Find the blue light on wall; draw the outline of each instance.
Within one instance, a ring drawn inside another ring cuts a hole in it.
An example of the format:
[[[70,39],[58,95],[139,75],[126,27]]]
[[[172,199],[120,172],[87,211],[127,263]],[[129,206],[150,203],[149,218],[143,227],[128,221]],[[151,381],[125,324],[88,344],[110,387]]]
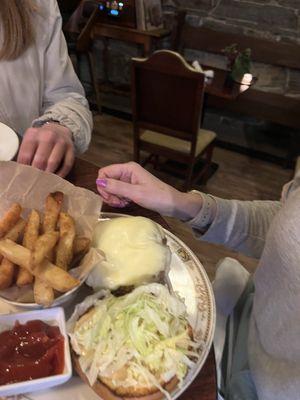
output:
[[[119,15],[119,11],[117,10],[110,10],[110,14],[114,16],[118,16]]]

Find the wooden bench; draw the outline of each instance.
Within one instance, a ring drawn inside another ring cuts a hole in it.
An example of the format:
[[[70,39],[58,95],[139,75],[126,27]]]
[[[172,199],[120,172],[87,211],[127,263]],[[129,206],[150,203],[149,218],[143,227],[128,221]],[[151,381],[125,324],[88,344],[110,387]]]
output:
[[[231,44],[236,43],[239,49],[251,48],[251,61],[274,66],[298,70],[300,71],[300,46],[295,44],[289,43],[274,42],[269,40],[244,35],[213,30],[205,27],[194,27],[185,22],[185,11],[178,12],[177,21],[177,26],[173,38],[173,49],[183,54],[188,49],[220,55],[223,54],[222,49]],[[260,90],[254,85],[235,101],[229,100],[211,95],[207,96],[207,105],[210,106],[241,113],[282,125],[296,130],[300,129],[300,98],[291,97],[287,96],[283,93],[273,93]]]

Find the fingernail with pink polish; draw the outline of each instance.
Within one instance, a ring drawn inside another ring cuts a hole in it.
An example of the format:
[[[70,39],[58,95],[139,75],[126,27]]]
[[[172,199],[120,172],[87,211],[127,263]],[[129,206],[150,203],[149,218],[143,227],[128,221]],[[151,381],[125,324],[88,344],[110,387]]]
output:
[[[105,179],[97,179],[96,182],[97,186],[101,186],[100,187],[106,188],[107,184],[107,180]]]

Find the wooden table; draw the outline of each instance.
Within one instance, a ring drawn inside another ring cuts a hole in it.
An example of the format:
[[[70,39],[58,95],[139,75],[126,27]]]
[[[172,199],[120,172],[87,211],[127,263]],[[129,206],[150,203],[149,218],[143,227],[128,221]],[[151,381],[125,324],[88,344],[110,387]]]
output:
[[[235,100],[243,93],[248,90],[251,85],[245,85],[235,82],[229,78],[228,71],[221,69],[213,67],[207,66],[202,66],[204,70],[214,70],[214,78],[208,81],[205,86],[205,92],[206,94],[229,100]],[[254,78],[251,84],[255,82]]]
[[[141,45],[142,49],[142,56],[147,57],[150,55],[154,48],[155,43],[160,39],[164,38],[170,34],[170,30],[164,29],[159,29],[148,31],[143,31],[127,27],[110,24],[98,23],[94,24],[90,32],[90,39],[92,43],[97,38],[103,39],[104,45],[102,53],[103,63],[104,80],[101,85],[109,84],[109,70],[108,66],[109,62],[108,41],[109,39],[113,39],[131,43]],[[103,87],[101,87],[102,91]]]
[[[217,388],[216,382],[215,361],[213,348],[211,348],[209,355],[204,365],[199,374],[186,391],[180,396],[179,400],[216,400],[217,396],[216,388]],[[73,168],[68,178],[71,182],[78,186],[84,187],[97,193],[95,181],[98,173],[98,167],[86,161],[77,159]],[[160,224],[167,229],[169,228],[165,220],[159,214],[132,204],[131,206],[121,210],[123,211],[121,212],[132,215],[139,215],[151,218],[152,219]],[[104,205],[102,210],[109,212],[118,212],[118,209],[108,207]]]
[[[143,54],[145,57],[149,56],[153,48],[154,42],[167,36],[170,34],[170,30],[166,29],[157,29],[149,31],[143,31],[136,29],[110,24],[96,23],[93,27],[91,31],[90,36],[92,40],[99,38],[114,39],[137,44],[142,46],[143,50]]]
[[[114,90],[114,85],[109,83],[108,62],[108,39],[114,39],[137,44],[142,46],[144,57],[148,57],[155,47],[154,44],[159,40],[171,34],[171,31],[167,29],[160,29],[148,31],[141,31],[139,30],[117,25],[95,22],[87,33],[89,37],[89,42],[91,43],[96,39],[101,37],[104,41],[104,45],[102,54],[104,70],[104,80],[101,86],[102,91],[108,90],[109,91]],[[214,72],[214,78],[209,81],[205,87],[205,94],[219,98],[223,100],[236,100],[239,95],[249,89],[249,86],[236,83],[228,79],[228,71],[208,66],[203,66],[203,69],[212,69]],[[118,90],[129,95],[131,91],[130,89],[130,85],[122,85],[122,89]],[[100,107],[98,103],[99,112],[100,111]]]

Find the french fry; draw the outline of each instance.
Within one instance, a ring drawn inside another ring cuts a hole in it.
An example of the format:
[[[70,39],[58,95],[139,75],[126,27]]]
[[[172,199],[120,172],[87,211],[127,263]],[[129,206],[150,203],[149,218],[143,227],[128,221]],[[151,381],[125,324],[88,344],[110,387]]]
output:
[[[74,240],[73,246],[73,250],[74,256],[80,254],[86,254],[89,250],[91,244],[91,240],[85,237],[81,236],[76,236]]]
[[[40,215],[36,210],[32,210],[29,216],[25,227],[23,239],[23,246],[30,250],[33,250],[34,246],[39,234],[40,220]],[[17,286],[21,287],[27,285],[33,281],[33,276],[27,269],[20,267],[18,273],[16,281]]]
[[[45,203],[45,214],[43,222],[43,232],[55,231],[59,215],[59,214],[61,210],[63,199],[64,196],[62,192],[53,192],[55,193],[50,193],[47,197]]]
[[[39,253],[41,258],[41,252],[43,252],[43,247],[44,241],[40,239],[43,235],[39,237],[40,218],[39,214],[36,210],[32,210],[29,217],[27,222],[23,240],[23,245],[30,250],[37,248],[37,244],[39,241],[41,246],[41,250]],[[54,293],[52,288],[48,286],[41,280],[37,277],[35,277],[33,288],[34,294],[34,298],[36,303],[41,305],[48,306],[53,302],[54,298]],[[21,267],[18,274],[17,283],[18,286],[22,286],[32,279],[33,275],[26,269]],[[41,260],[43,259],[47,252],[47,249],[42,256]],[[56,242],[58,237],[58,232],[55,236],[57,237],[53,246],[54,246]]]
[[[28,218],[25,229],[24,233],[23,242],[23,246],[30,250],[33,250],[36,241],[39,235],[40,221],[40,217],[39,213],[35,210],[32,210]]]
[[[47,255],[54,247],[59,237],[59,233],[56,231],[52,231],[42,234],[44,235],[39,236],[35,243],[32,255],[32,267],[34,268],[36,265],[40,264]]]
[[[3,258],[1,255],[0,266],[0,289],[4,289],[8,287],[12,284],[14,275],[15,265],[8,260],[9,259]],[[26,222],[24,219],[20,218],[14,226],[5,234],[5,238],[8,238],[15,242],[16,242],[24,229]]]
[[[46,197],[45,204],[45,212],[42,229],[43,233],[54,231],[56,230],[57,223],[62,206],[64,195],[63,193],[58,191],[58,192],[51,193]],[[52,262],[55,258],[55,254],[53,250],[50,250],[47,255],[47,258]]]
[[[14,270],[14,263],[10,261],[6,258],[4,257],[0,265],[0,290],[5,289],[11,286],[13,280]]]
[[[27,285],[33,281],[33,287],[35,302],[44,306],[49,306],[53,303],[55,296],[55,291],[64,293],[79,285],[80,281],[67,272],[72,262],[76,263],[89,250],[91,241],[87,238],[82,236],[76,236],[74,220],[70,215],[61,211],[64,196],[62,192],[54,192],[46,196],[44,218],[37,211],[32,210],[26,222],[21,216],[22,208],[17,202],[13,204],[0,220],[0,290],[11,286],[16,275],[16,286]],[[22,245],[17,244],[22,239]],[[52,263],[54,259],[56,264]]]
[[[35,279],[33,289],[34,295],[34,299],[36,303],[44,306],[49,306],[53,303],[54,299],[54,292],[52,288],[46,284],[45,283],[44,281],[37,277],[35,277]]]
[[[0,238],[1,238],[16,224],[20,217],[22,210],[21,206],[17,203],[13,203],[6,213],[4,215],[0,221]]]
[[[31,254],[30,250],[29,250],[23,246],[17,244],[9,239],[1,239],[0,242],[0,253],[3,257],[7,258],[14,263],[22,266],[28,270],[30,271],[31,269],[30,264],[31,258]]]
[[[49,261],[46,258],[37,268],[36,276],[38,276],[46,282],[50,286],[55,290],[59,291],[64,293],[70,290],[79,285],[80,281],[65,271],[53,264]]]
[[[26,225],[26,221],[22,218],[20,218],[14,226],[5,234],[4,238],[10,239],[11,240],[17,242],[19,238],[24,231],[25,225]]]
[[[69,214],[61,212],[59,218],[59,232],[60,236],[57,247],[56,252],[56,259],[55,264],[62,269],[67,270],[70,265],[73,257],[73,246],[75,235],[75,224],[73,218]]]
[[[78,285],[80,281],[72,276],[68,273],[50,262],[50,261],[46,259],[34,269],[32,268],[31,263],[31,251],[23,246],[19,245],[8,239],[2,239],[0,242],[0,254],[1,254],[12,262],[25,268],[35,276],[41,279],[48,285],[54,289],[60,292],[66,292]]]
[[[18,287],[22,287],[32,283],[33,279],[33,275],[27,270],[24,268],[20,266],[18,271],[16,280],[16,284]]]

